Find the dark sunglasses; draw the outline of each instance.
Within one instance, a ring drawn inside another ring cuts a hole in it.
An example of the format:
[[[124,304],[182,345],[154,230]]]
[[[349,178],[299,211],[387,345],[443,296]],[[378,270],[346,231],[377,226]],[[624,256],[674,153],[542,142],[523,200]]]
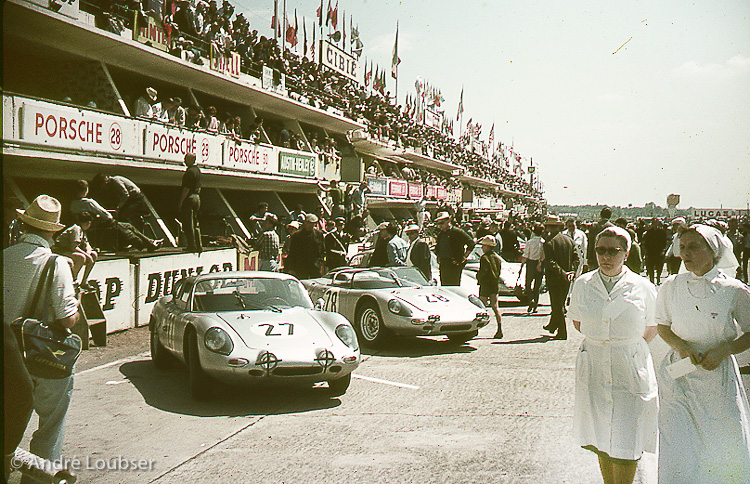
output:
[[[617,247],[610,248],[604,247],[597,247],[596,246],[595,251],[597,255],[605,255],[605,254],[611,257],[613,257],[619,254],[624,249]]]

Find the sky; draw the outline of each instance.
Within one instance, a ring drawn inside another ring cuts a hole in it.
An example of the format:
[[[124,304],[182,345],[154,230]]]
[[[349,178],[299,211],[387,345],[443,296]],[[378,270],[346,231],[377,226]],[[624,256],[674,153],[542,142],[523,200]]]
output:
[[[548,202],[553,205],[605,204],[642,206],[650,202],[665,207],[668,194],[680,194],[680,208],[749,208],[750,200],[750,2],[742,0],[581,1],[479,0],[339,0],[339,20],[346,13],[348,37],[350,14],[365,46],[362,57],[389,71],[397,21],[399,26],[399,103],[408,93],[415,94],[414,81],[420,77],[442,91],[446,116],[455,121],[460,94],[463,87],[463,125],[470,119],[481,122],[484,140],[494,123],[495,140],[511,146],[526,160],[533,159]],[[273,0],[232,0],[262,35],[269,35]],[[319,0],[287,0],[287,15],[307,19],[308,39]],[[395,81],[388,75],[388,90],[395,93]]]

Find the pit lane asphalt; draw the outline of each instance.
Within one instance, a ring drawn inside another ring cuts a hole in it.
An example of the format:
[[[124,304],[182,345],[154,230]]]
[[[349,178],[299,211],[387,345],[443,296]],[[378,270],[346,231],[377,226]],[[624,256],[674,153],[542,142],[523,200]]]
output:
[[[63,455],[80,466],[79,483],[202,483],[223,482],[288,483],[601,483],[595,455],[576,447],[572,437],[574,366],[575,352],[582,338],[570,325],[568,341],[552,341],[541,327],[550,319],[545,294],[538,315],[526,316],[524,306],[503,307],[503,340],[494,340],[495,321],[480,331],[480,335],[463,346],[452,345],[443,338],[399,339],[382,351],[363,350],[363,360],[347,393],[339,398],[328,398],[321,389],[256,388],[248,389],[223,388],[216,400],[196,403],[187,394],[187,371],[180,367],[158,371],[149,360],[147,327],[110,335],[108,347],[84,351],[78,363]],[[639,466],[636,482],[656,482],[656,457],[646,453]],[[124,468],[123,460],[146,459],[137,470],[96,470],[102,461]],[[656,362],[666,350],[663,341],[651,344]],[[37,424],[33,417],[21,447],[28,448],[28,440]],[[741,366],[750,363],[749,355],[740,355]]]

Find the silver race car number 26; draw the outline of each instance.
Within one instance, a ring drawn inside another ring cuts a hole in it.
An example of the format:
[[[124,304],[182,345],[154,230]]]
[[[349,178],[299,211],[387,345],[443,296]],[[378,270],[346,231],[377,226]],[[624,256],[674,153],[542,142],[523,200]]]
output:
[[[425,295],[420,295],[420,296],[425,298],[427,303],[447,302],[450,300],[444,296],[440,294],[423,294]]]

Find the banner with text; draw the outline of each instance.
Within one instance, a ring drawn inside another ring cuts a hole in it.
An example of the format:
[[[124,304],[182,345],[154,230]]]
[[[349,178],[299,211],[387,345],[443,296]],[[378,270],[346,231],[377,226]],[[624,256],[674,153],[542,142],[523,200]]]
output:
[[[359,69],[358,60],[353,56],[349,54],[327,41],[320,40],[320,53],[321,59],[320,63],[333,70],[347,77],[358,83],[358,75]]]
[[[36,144],[76,150],[134,155],[139,153],[136,123],[128,119],[40,101],[27,99],[22,101],[19,110],[19,135],[21,140]],[[13,133],[5,132],[4,138],[10,137]]]
[[[251,172],[270,173],[277,173],[278,171],[275,161],[275,152],[274,147],[266,145],[257,144],[246,141],[235,141],[231,139],[226,139],[224,149],[224,166],[237,169]]]
[[[141,16],[137,11],[134,16],[133,40],[144,44],[148,44],[157,49],[164,51],[169,51],[171,42],[165,30],[161,21],[149,15]],[[143,20],[145,17],[145,23]]]
[[[693,217],[696,218],[705,218],[703,219],[722,217],[730,218],[750,215],[750,210],[746,209],[713,209],[697,208],[693,208]]]
[[[228,57],[219,51],[213,43],[211,47],[210,68],[215,71],[237,78],[240,76],[241,70],[241,57],[237,52],[230,51]]]
[[[303,176],[316,177],[317,160],[317,156],[310,155],[297,152],[290,152],[279,150],[279,173]]]
[[[206,165],[219,166],[222,162],[222,145],[223,137],[202,132],[197,132],[185,129],[154,124],[149,124],[146,128],[145,151],[144,156],[158,159],[182,162],[187,152],[192,152],[196,154],[197,163]]]
[[[371,194],[376,195],[387,195],[388,191],[388,183],[386,179],[374,178],[367,178],[367,183]]]
[[[205,251],[199,255],[195,254],[186,254],[146,257],[140,258],[136,269],[137,305],[137,326],[147,325],[154,305],[160,298],[171,294],[174,284],[181,279],[193,275],[224,271],[231,271],[236,269],[237,259],[237,249],[222,249],[220,250]]]
[[[116,259],[112,260],[99,261],[95,264],[89,277],[89,282],[94,288],[107,323],[107,333],[113,332],[135,327],[135,312],[133,307],[134,293],[134,286],[131,276],[129,259]]]
[[[391,179],[393,180],[389,180],[389,195],[393,197],[402,198],[406,198],[408,193],[408,183],[403,180],[395,180]]]
[[[418,199],[422,198],[423,194],[423,185],[420,183],[408,182],[408,194],[409,198]]]

